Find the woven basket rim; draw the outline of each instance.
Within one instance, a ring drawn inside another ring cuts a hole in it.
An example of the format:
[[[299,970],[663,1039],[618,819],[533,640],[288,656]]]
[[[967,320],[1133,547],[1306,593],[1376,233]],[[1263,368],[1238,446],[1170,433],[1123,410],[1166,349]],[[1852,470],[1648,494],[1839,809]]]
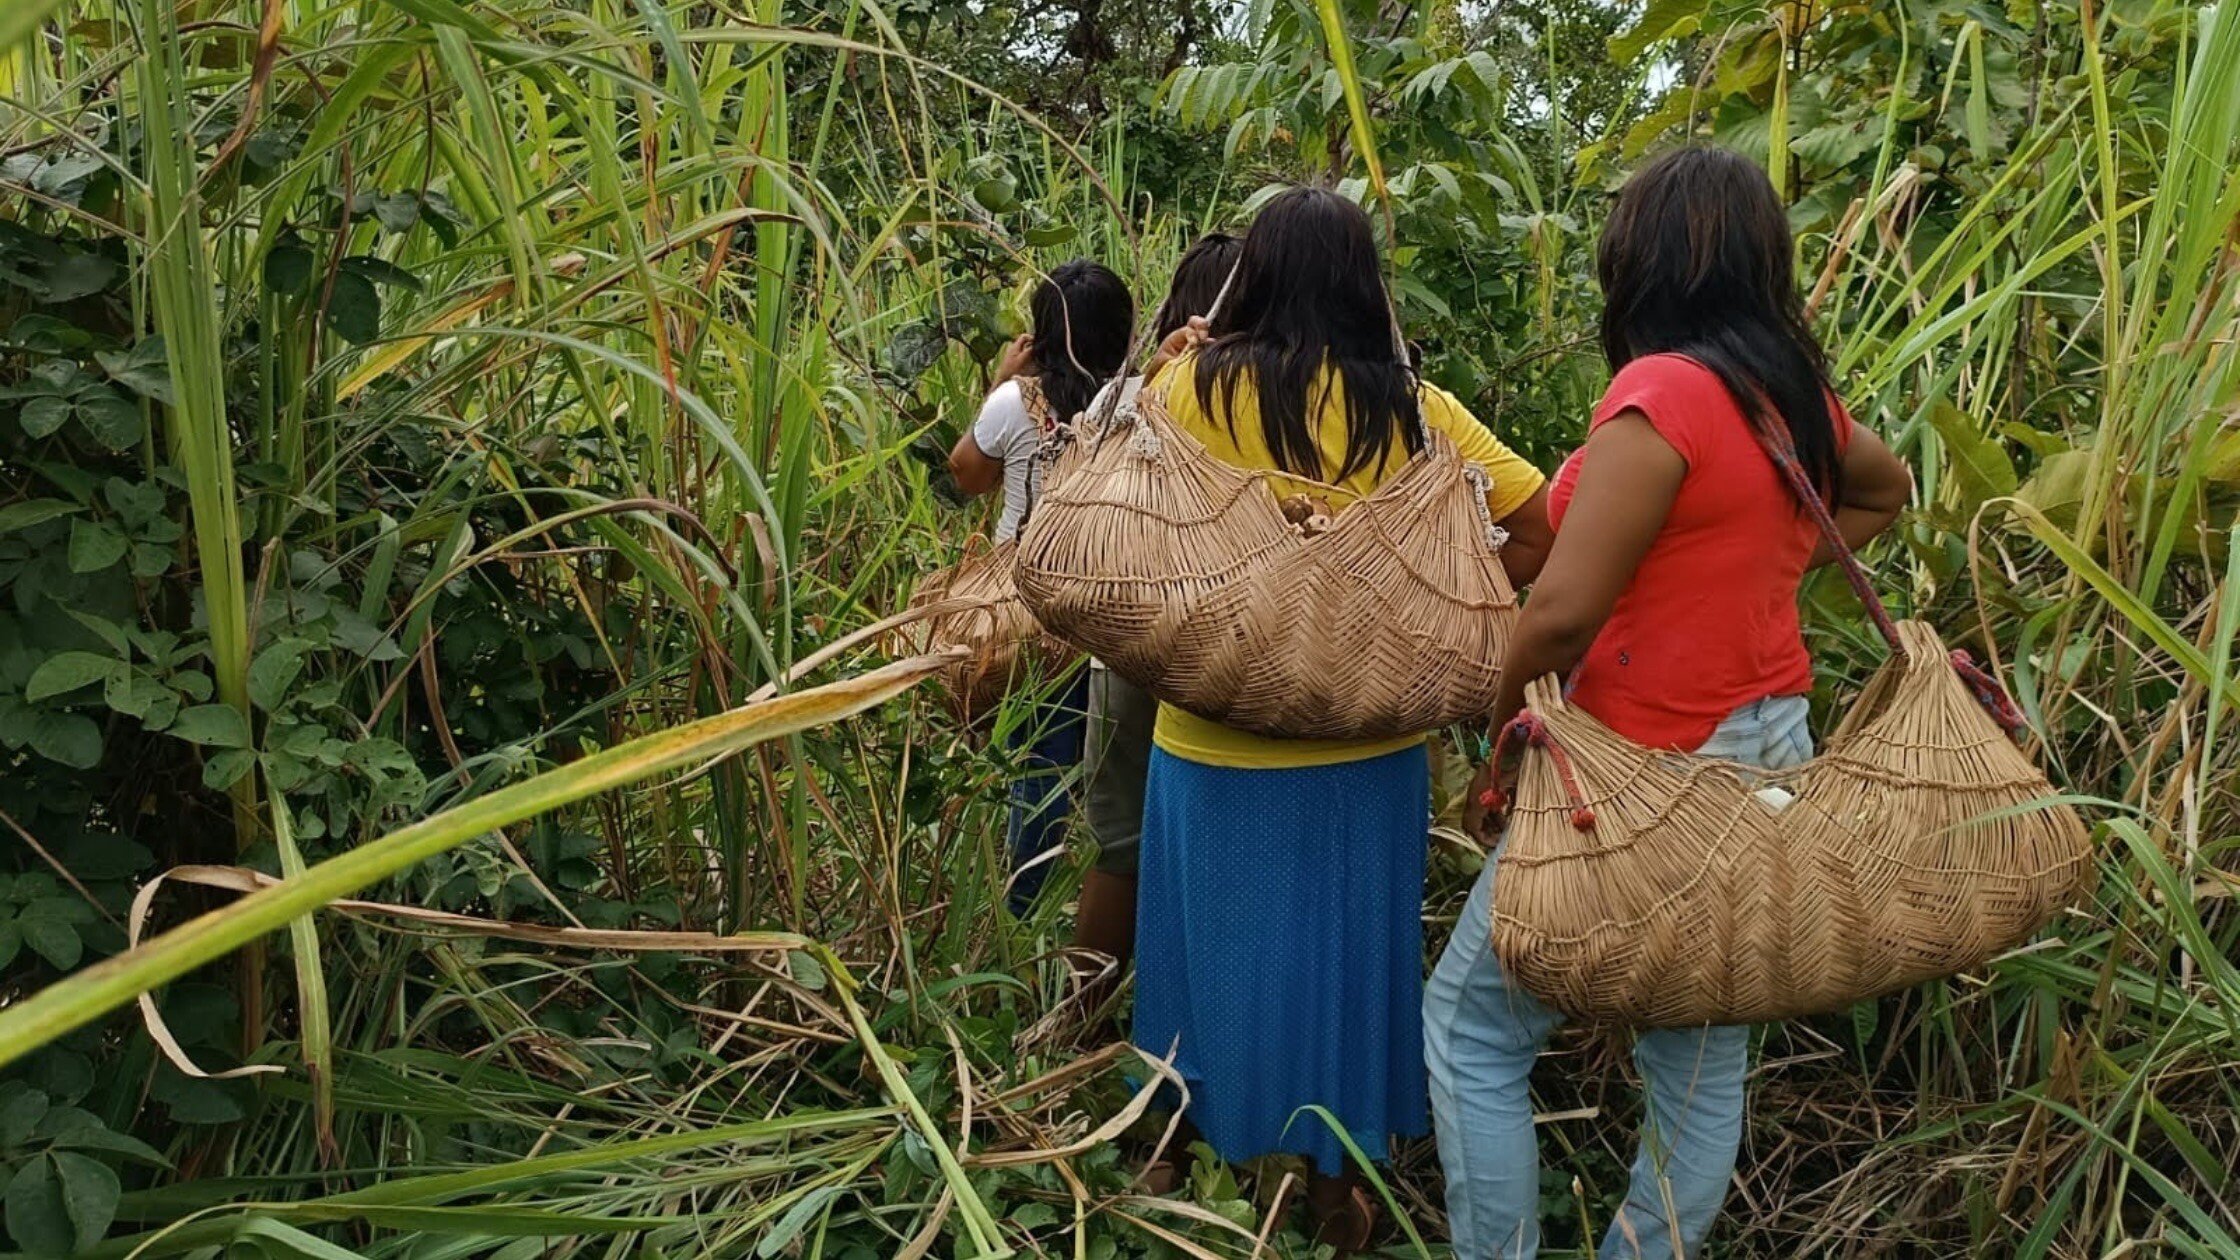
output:
[[[1132,403],[1138,412],[1137,424],[1153,424],[1160,439],[1184,442],[1196,458],[1190,461],[1227,473],[1242,482],[1284,482],[1345,497],[1348,502],[1335,508],[1333,519],[1381,497],[1398,498],[1398,494],[1386,494],[1402,483],[1420,463],[1442,463],[1460,467],[1484,467],[1462,457],[1452,440],[1444,432],[1426,425],[1423,429],[1425,444],[1381,479],[1367,494],[1322,479],[1280,469],[1235,464],[1213,455],[1203,442],[1174,419],[1162,398],[1147,386]],[[1116,420],[1090,439],[1093,446],[1110,441],[1129,441],[1132,425]]]

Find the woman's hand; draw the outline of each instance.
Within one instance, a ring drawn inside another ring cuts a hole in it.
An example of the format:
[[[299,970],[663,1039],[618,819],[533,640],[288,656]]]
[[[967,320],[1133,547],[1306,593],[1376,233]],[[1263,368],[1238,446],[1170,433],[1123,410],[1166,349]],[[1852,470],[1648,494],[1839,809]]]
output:
[[[990,387],[1002,384],[1022,374],[1032,363],[1034,339],[1031,333],[1021,333],[1007,345],[1000,360],[997,373]]]
[[[1505,794],[1510,785],[1504,779],[1495,760],[1490,760],[1475,773],[1466,791],[1462,817],[1464,830],[1489,849],[1496,844],[1505,820],[1505,811],[1495,809],[1488,802],[1488,793],[1498,789]]]
[[[1181,326],[1168,335],[1161,343],[1156,353],[1146,368],[1144,378],[1147,383],[1156,377],[1162,369],[1174,360],[1205,344],[1210,338],[1208,319],[1202,316],[1192,316]]]

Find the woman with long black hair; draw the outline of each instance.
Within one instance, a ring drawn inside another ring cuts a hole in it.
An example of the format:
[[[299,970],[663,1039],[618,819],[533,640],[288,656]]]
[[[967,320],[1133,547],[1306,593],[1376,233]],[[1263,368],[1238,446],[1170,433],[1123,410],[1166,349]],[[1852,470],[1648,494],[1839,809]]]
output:
[[[950,454],[950,468],[961,491],[972,497],[1003,487],[1003,506],[996,533],[997,543],[1015,536],[1036,492],[1034,455],[1053,428],[1084,411],[1125,362],[1133,331],[1134,302],[1123,280],[1109,268],[1087,258],[1062,263],[1037,285],[1029,301],[1034,330],[1012,342],[974,425],[961,436]],[[1081,759],[1089,677],[1084,669],[1024,719],[1011,738],[1024,749],[1024,768],[1012,781],[1007,845],[1014,869],[1008,902],[1020,914],[1029,907],[1052,869],[1070,811],[1063,778]]]
[[[1309,1198],[1321,1240],[1348,1250],[1366,1245],[1374,1216],[1336,1129],[1373,1160],[1386,1157],[1391,1137],[1422,1133],[1427,1117],[1418,997],[1422,982],[1421,910],[1428,817],[1428,763],[1422,734],[1372,741],[1291,740],[1255,736],[1162,704],[1155,721],[1139,860],[1135,1045],[1173,1060],[1190,1093],[1186,1116],[1215,1151],[1229,1161],[1282,1152],[1306,1156],[1313,1169]],[[1542,475],[1503,446],[1448,393],[1417,380],[1399,346],[1370,221],[1358,206],[1328,190],[1296,188],[1273,198],[1245,235],[1230,295],[1194,349],[1192,333],[1177,334],[1162,349],[1180,353],[1148,384],[1179,426],[1225,463],[1279,472],[1280,492],[1327,496],[1338,511],[1399,471],[1435,429],[1490,474],[1489,509],[1511,533],[1503,558],[1515,582],[1529,581],[1547,542]]]
[[[1509,646],[1493,730],[1521,712],[1527,683],[1550,672],[1568,677],[1568,700],[1636,743],[1780,769],[1810,758],[1806,697],[1814,675],[1798,622],[1798,588],[1809,567],[1831,560],[1816,529],[1760,441],[1790,446],[1854,548],[1891,524],[1911,494],[1908,470],[1871,431],[1854,424],[1833,396],[1821,351],[1806,323],[1793,278],[1793,244],[1784,208],[1762,169],[1729,151],[1688,147],[1655,160],[1625,184],[1599,242],[1603,350],[1615,377],[1594,415],[1587,443],[1561,468],[1549,497],[1556,538]],[[1488,863],[1426,988],[1425,1016],[1432,1099],[1457,1260],[1525,1260],[1537,1252],[1540,1183],[1529,1092],[1530,1068],[1560,1017],[1507,981],[1490,946],[1489,909],[1497,864]],[[1602,1258],[1695,1256],[1720,1207],[1742,1136],[1747,1029],[1717,1027],[1641,1033],[1634,1054],[1646,1087],[1642,1140],[1624,1205],[1601,1242]]]

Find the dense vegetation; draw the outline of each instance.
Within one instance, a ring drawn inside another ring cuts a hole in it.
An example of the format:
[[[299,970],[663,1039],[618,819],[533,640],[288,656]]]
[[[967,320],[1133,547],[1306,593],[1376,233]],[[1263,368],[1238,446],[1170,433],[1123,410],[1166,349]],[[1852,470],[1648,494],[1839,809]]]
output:
[[[1126,1050],[1091,1039],[1067,939],[1069,869],[1023,921],[1002,911],[1002,751],[957,729],[870,627],[978,526],[933,459],[970,415],[1035,265],[1093,253],[1155,300],[1178,247],[1284,178],[1327,178],[1390,207],[1403,316],[1437,378],[1544,466],[1577,441],[1599,384],[1590,244],[1611,187],[1644,152],[1692,134],[1772,158],[1844,393],[1919,469],[1919,503],[1875,560],[1890,598],[2003,666],[2064,787],[2091,802],[2104,857],[2100,892],[2044,940],[1978,974],[1763,1034],[1745,1162],[1717,1255],[2240,1256],[2240,971],[2235,970],[2240,577],[2240,24],[2195,4],[1530,0],[1518,3],[848,0],[658,6],[607,0],[10,0],[0,21],[0,1214],[16,1252],[113,1256],[950,1255],[1304,1255],[1281,1178],[1201,1161],[1178,1196],[1135,1193],[1120,1132],[1143,1133]],[[1550,1243],[1576,1247],[1622,1195],[1631,1095],[1607,1038],[1574,1034],[1542,1077]],[[1825,706],[1838,706],[1878,659],[1876,641],[1839,580],[1808,592]],[[1438,1251],[1436,1170],[1427,1146],[1402,1152],[1389,1185]],[[1436,834],[1431,913],[1448,920],[1480,853],[1449,830]]]

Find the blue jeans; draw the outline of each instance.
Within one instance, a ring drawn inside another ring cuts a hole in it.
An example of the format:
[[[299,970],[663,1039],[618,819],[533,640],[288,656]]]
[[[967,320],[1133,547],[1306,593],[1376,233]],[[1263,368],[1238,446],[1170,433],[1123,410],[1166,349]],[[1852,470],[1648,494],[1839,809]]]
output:
[[[1488,861],[1425,990],[1426,1051],[1432,1108],[1457,1260],[1531,1260],[1539,1246],[1539,1167],[1528,1079],[1535,1060],[1562,1017],[1506,979],[1490,944],[1490,906],[1497,861]],[[1635,1062],[1646,1087],[1642,1137],[1624,1204],[1602,1240],[1599,1257],[1673,1260],[1696,1255],[1717,1216],[1733,1171],[1743,1128],[1747,1027],[1644,1030],[1635,1041]],[[1800,763],[1812,755],[1803,697],[1772,697],[1742,707],[1724,721],[1697,753],[1779,770]]]
[[[1013,873],[1007,901],[1015,915],[1027,913],[1059,857],[1053,850],[1062,848],[1073,807],[1066,779],[1082,760],[1089,686],[1088,669],[1080,668],[1070,680],[1055,685],[1011,734],[1011,746],[1026,745],[1022,768],[1011,782],[1007,844]]]

